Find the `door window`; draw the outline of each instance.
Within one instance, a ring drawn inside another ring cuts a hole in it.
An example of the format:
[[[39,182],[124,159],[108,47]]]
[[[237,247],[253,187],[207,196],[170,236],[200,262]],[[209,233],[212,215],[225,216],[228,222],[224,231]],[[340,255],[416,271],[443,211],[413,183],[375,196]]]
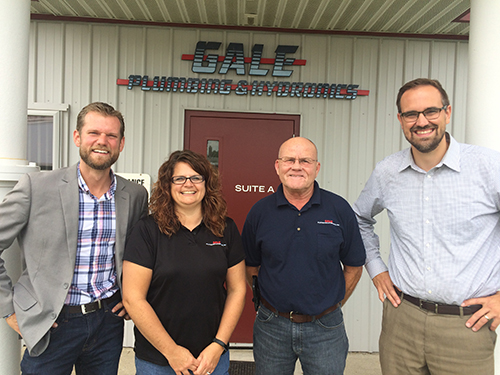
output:
[[[207,143],[207,157],[211,164],[216,167],[218,168],[219,164],[219,141],[217,140],[208,140]]]

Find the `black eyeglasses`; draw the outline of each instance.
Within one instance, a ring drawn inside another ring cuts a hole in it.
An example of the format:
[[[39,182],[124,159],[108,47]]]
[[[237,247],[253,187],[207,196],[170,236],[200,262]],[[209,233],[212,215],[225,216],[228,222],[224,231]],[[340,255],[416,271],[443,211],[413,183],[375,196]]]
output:
[[[194,184],[199,184],[205,181],[205,177],[201,175],[194,175],[189,177],[183,176],[173,176],[172,179],[172,183],[178,185],[183,185],[188,180],[189,180]]]
[[[446,109],[449,105],[444,105],[444,106],[440,108],[434,107],[430,107],[421,112],[417,111],[411,111],[405,112],[400,114],[404,121],[409,123],[416,122],[421,113],[422,114],[423,114],[426,119],[429,120],[434,120],[438,118],[440,114],[441,111]]]

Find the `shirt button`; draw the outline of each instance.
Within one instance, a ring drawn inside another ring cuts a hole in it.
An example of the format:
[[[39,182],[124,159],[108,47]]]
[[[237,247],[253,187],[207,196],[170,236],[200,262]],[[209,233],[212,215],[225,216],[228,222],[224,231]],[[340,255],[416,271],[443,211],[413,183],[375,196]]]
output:
[[[426,223],[429,224],[431,222],[428,220],[426,220]]]
[[[56,319],[57,317],[58,316],[54,313],[50,313],[52,314],[50,315],[52,319]]]
[[[425,200],[428,201],[429,201],[429,197],[425,197]]]
[[[430,248],[430,244],[428,242],[425,246],[428,248],[429,246]]]
[[[299,227],[298,226],[297,231],[300,231],[302,229]]]
[[[428,266],[427,269],[429,272],[431,269],[431,267]]]
[[[427,175],[427,178],[431,178],[432,176],[431,175]]]
[[[64,283],[63,286],[64,289],[66,289],[70,286],[69,285],[68,283]]]
[[[299,218],[301,215],[301,213],[298,213]]]
[[[430,290],[427,292],[430,294],[432,294],[432,291]]]

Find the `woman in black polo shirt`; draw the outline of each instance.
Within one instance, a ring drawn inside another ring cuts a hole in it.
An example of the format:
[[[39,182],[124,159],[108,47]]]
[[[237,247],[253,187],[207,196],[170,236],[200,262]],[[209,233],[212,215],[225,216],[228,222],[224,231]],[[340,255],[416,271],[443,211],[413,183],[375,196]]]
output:
[[[226,216],[227,211],[217,171],[204,156],[190,151],[175,151],[160,168],[150,201],[151,215],[139,222],[134,228],[127,241],[123,266],[123,301],[127,311],[135,324],[135,346],[137,374],[175,374],[216,375],[228,374],[229,363],[228,342],[243,309],[246,289],[245,280],[244,254],[239,232],[233,220]]]

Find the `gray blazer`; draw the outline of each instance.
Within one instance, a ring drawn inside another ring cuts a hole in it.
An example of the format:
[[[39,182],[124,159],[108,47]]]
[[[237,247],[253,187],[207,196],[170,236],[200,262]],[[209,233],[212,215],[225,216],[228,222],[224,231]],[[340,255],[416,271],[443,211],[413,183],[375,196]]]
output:
[[[30,354],[36,356],[42,353],[48,345],[50,337],[49,330],[62,309],[69,288],[72,282],[76,257],[79,214],[79,194],[77,178],[77,165],[49,172],[27,174],[21,178],[15,187],[5,197],[0,206],[0,255],[17,238],[22,252],[23,266],[22,274],[14,286],[6,271],[4,262],[0,257],[0,318],[15,312],[21,332]],[[133,226],[139,219],[147,214],[147,191],[141,186],[117,176],[116,203],[116,227],[115,260],[119,284],[121,288],[122,263],[125,241]]]

